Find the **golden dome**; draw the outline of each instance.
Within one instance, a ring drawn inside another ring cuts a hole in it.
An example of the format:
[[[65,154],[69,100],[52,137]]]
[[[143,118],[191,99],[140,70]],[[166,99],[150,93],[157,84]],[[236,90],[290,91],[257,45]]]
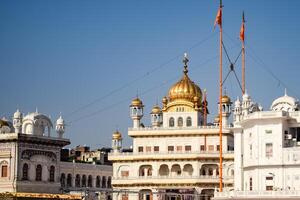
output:
[[[151,114],[160,114],[162,112],[160,107],[157,105],[155,105],[152,109]]]
[[[138,98],[133,99],[131,103],[131,106],[134,106],[143,107],[143,104],[141,100],[137,97]]]
[[[112,139],[117,140],[121,140],[122,139],[122,135],[121,134],[118,130],[114,132],[112,138]]]
[[[184,99],[192,102],[196,99],[199,99],[201,102],[202,93],[200,87],[196,85],[193,81],[191,81],[187,74],[187,71],[185,71],[183,76],[182,79],[172,86],[169,91],[169,95],[170,101],[177,99]]]
[[[226,96],[228,95],[223,95],[225,96],[222,96],[221,102],[225,104],[231,104],[231,100],[230,97]]]

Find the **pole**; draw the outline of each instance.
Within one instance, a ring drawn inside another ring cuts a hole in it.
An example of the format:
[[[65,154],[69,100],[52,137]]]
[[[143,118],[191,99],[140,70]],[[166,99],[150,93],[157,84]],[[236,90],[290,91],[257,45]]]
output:
[[[219,89],[219,141],[220,145],[219,164],[219,191],[222,192],[223,190],[223,185],[222,162],[223,164],[222,155],[222,23],[220,23],[220,42],[219,46],[220,54],[220,66]],[[222,13],[222,0],[220,0],[220,7]]]
[[[243,38],[242,43],[242,93],[244,96],[245,92],[245,43]],[[244,16],[244,12],[243,11],[242,22],[244,24],[242,24],[244,27],[245,20]]]
[[[204,110],[204,121],[203,125],[206,126],[207,124],[207,110],[206,95],[206,89],[204,89],[204,101],[203,102],[204,106],[203,104]]]

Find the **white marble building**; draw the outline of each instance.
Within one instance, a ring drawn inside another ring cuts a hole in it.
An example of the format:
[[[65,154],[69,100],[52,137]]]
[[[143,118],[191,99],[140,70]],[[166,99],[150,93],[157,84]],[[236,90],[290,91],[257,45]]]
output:
[[[285,92],[284,96],[274,99],[269,111],[263,111],[259,109],[255,111],[246,108],[248,103],[252,104],[250,98],[247,94],[243,96],[242,106],[238,99],[235,104],[235,120],[233,129],[234,133],[235,149],[234,155],[235,161],[234,191],[220,193],[216,193],[216,199],[270,199],[274,198],[279,199],[300,199],[300,119],[299,102],[295,98],[288,96]]]
[[[114,152],[109,154],[109,158],[113,163],[113,176],[112,185],[115,191],[131,191],[125,192],[114,193],[114,200],[163,199],[176,199],[181,198],[175,194],[185,195],[190,195],[188,199],[195,199],[197,194],[203,199],[208,198],[213,195],[214,190],[219,184],[219,133],[218,118],[216,118],[215,124],[206,125],[207,102],[203,102],[201,89],[188,76],[187,64],[188,60],[185,55],[184,61],[184,72],[182,78],[170,88],[167,96],[162,99],[162,109],[157,105],[154,106],[151,113],[151,126],[146,127],[142,125],[141,120],[144,114],[143,105],[142,101],[138,98],[134,99],[130,106],[130,115],[133,121],[133,127],[128,128],[128,134],[133,140],[133,153],[122,153],[121,148],[122,135],[118,132],[114,133],[112,145]],[[232,188],[234,171],[233,160],[233,134],[228,121],[231,111],[231,101],[227,95],[222,98],[224,116],[223,114],[223,149],[224,153],[223,160],[223,180],[226,188]],[[167,196],[166,193],[172,193],[176,196]]]
[[[65,123],[61,116],[57,121],[55,127],[56,135],[52,134],[53,125],[49,117],[37,112],[30,113],[25,116],[18,110],[13,114],[13,123],[4,119],[0,120],[0,193],[6,192],[31,193],[64,193],[72,191],[82,191],[89,187],[89,191],[99,191],[105,189],[109,189],[111,186],[112,166],[108,166],[91,164],[66,162],[61,162],[60,155],[62,147],[70,144],[70,140],[63,137],[65,130]]]

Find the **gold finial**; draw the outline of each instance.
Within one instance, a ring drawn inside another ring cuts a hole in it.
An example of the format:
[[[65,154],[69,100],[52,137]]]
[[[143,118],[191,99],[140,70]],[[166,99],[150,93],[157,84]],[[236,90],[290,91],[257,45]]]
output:
[[[187,57],[187,53],[184,53],[184,57],[183,61],[184,65],[184,71],[183,71],[186,75],[188,72],[187,66],[188,68],[187,64],[189,61],[189,59]]]

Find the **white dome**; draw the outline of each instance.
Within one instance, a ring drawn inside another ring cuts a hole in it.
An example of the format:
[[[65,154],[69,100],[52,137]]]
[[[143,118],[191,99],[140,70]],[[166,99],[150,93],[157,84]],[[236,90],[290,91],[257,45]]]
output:
[[[288,96],[285,92],[285,95],[278,98],[274,100],[271,106],[271,110],[277,111],[278,110],[289,111],[293,111],[298,110],[299,106],[299,102],[294,98],[290,96]]]
[[[64,124],[64,120],[61,115],[57,120],[56,123],[57,124],[63,125]]]
[[[14,114],[14,118],[21,118],[22,116],[22,114],[19,110],[18,108],[17,110]]]
[[[237,107],[240,107],[241,105],[241,103],[238,97],[237,98],[237,99],[234,104],[236,108]]]

